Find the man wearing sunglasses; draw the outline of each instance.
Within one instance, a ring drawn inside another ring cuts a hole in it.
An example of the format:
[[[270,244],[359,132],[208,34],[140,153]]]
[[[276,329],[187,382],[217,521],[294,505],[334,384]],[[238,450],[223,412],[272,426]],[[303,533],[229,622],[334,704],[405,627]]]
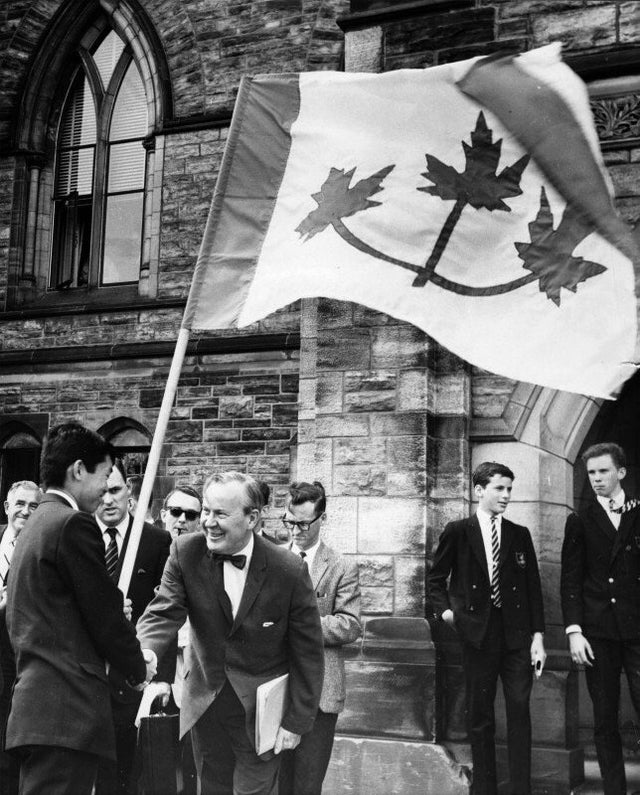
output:
[[[173,539],[186,533],[192,533],[199,529],[199,520],[202,508],[200,497],[196,490],[188,486],[178,485],[165,497],[160,515],[165,528],[170,534]]]
[[[323,782],[330,759],[338,714],[343,710],[345,697],[345,674],[342,646],[355,640],[361,635],[360,612],[360,592],[357,564],[336,552],[320,540],[320,530],[326,519],[326,494],[321,482],[296,482],[290,486],[282,523],[292,536],[291,551],[302,558],[308,566],[320,613],[324,647],[325,670],[319,708],[312,730],[303,736],[297,748],[283,753],[279,781],[279,795],[321,795]]]

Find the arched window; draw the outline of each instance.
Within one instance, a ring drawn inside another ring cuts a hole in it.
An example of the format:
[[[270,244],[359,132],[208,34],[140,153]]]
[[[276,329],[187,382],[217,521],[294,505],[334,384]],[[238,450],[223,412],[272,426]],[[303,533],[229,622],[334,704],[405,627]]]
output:
[[[0,445],[0,523],[6,523],[6,515],[4,511],[4,501],[11,485],[15,482],[22,480],[30,480],[39,484],[41,442],[29,428],[18,423],[11,423],[9,427],[4,428],[5,436]]]
[[[113,445],[117,456],[123,460],[124,468],[128,475],[144,474],[148,458],[151,442],[151,435],[144,426],[132,418],[120,417],[110,421],[100,428],[99,432]]]
[[[66,99],[57,136],[54,202],[53,251],[49,287],[54,288],[73,288],[89,285],[100,286],[138,282],[141,264],[146,156],[144,141],[148,128],[148,118],[144,87],[139,71],[122,39],[112,30],[93,51],[81,51],[81,62]]]
[[[162,135],[156,135],[171,112],[170,81],[162,47],[140,4],[125,0],[114,4],[90,0],[67,0],[54,19],[29,72],[16,126],[16,183],[25,186],[15,199],[11,259],[14,269],[8,292],[9,308],[37,301],[39,306],[94,302],[121,304],[140,297],[156,297],[159,250],[159,214],[164,148]]]

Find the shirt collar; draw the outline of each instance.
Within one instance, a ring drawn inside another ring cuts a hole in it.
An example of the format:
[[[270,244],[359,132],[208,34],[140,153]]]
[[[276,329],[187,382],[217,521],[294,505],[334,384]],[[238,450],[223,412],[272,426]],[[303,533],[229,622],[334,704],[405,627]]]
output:
[[[63,498],[72,508],[79,511],[80,509],[77,502],[73,496],[67,492],[63,490],[54,488],[48,488],[46,491],[47,494],[53,494]]]
[[[311,547],[305,550],[300,549],[293,541],[290,548],[294,554],[300,555],[301,551],[305,553],[305,559],[310,567],[315,557],[317,551],[320,544],[320,539]]]
[[[614,498],[598,496],[597,497],[598,501],[605,511],[609,512],[610,506],[610,499],[613,499],[614,503],[614,508],[619,508],[623,506],[625,502],[625,494],[623,490],[619,491]]]
[[[115,526],[118,534],[123,538],[125,537],[128,528],[129,522],[129,515],[128,512],[118,525]],[[107,525],[99,518],[95,516],[98,525],[103,534],[107,531]]]
[[[495,516],[481,508],[478,508],[476,513],[481,526],[489,527],[491,523],[491,519]],[[498,528],[501,527],[501,523],[502,515],[500,514],[495,515],[496,520],[496,525]]]
[[[238,552],[233,554],[246,556],[246,561],[244,571],[247,571],[253,554],[254,548],[254,536],[253,532],[252,532],[248,542],[243,549]]]

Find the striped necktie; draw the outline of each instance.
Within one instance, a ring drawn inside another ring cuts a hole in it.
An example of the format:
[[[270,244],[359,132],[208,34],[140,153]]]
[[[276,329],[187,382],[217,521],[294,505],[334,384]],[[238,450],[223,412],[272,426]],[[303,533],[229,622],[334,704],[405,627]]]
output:
[[[112,579],[115,580],[115,576],[118,560],[118,548],[116,538],[117,532],[117,528],[113,527],[107,527],[105,531],[110,536],[110,540],[106,549],[106,553],[105,557],[107,572]]]
[[[494,515],[491,519],[491,539],[492,561],[491,594],[491,601],[495,607],[501,607],[501,601],[499,577],[499,559],[500,547],[498,539],[497,526],[497,519]]]
[[[11,561],[16,541],[15,537],[10,541],[6,550],[4,551],[0,560],[0,585],[4,587],[6,584]]]

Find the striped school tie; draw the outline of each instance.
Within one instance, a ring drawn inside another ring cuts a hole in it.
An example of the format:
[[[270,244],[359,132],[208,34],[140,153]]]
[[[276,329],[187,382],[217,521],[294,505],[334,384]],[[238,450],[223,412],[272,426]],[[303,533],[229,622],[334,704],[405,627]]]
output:
[[[495,607],[501,607],[501,599],[499,577],[499,559],[500,547],[498,539],[497,526],[497,519],[494,515],[491,519],[491,538],[492,560],[491,595],[491,601]]]
[[[118,561],[118,548],[116,538],[117,532],[117,528],[113,527],[107,527],[105,531],[110,536],[110,540],[106,550],[105,558],[107,571],[110,577],[114,580]]]

